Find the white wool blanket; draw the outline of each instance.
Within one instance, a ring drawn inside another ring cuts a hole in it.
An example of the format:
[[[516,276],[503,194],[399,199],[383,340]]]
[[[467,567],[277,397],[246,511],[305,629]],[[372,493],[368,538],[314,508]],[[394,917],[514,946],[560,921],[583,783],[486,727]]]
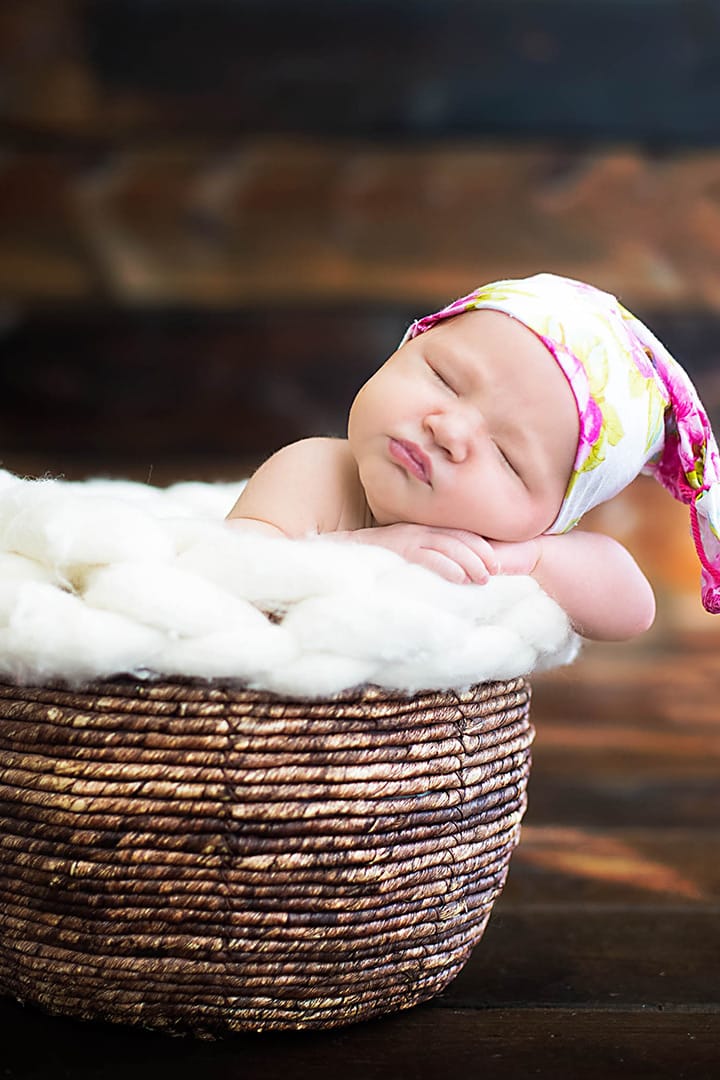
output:
[[[243,484],[178,483],[166,489],[119,480],[25,480],[0,470],[0,679],[32,685],[58,678],[73,684],[119,674],[148,678],[178,675],[241,681],[253,688],[317,698],[366,683],[411,692],[429,688],[459,690],[479,681],[510,678],[573,660],[580,643],[562,610],[528,577],[496,577],[484,586],[454,585],[384,549],[320,536],[300,540],[278,539],[233,529],[222,522]]]

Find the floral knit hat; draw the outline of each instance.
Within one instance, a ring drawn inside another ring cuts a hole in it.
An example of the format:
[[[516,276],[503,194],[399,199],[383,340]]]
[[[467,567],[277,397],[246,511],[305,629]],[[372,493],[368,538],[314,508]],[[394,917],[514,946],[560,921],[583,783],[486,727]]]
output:
[[[706,412],[687,373],[644,324],[623,307],[614,296],[581,282],[545,273],[524,279],[496,281],[411,324],[402,341],[425,332],[441,320],[467,311],[485,308],[505,312],[532,330],[540,338],[562,368],[575,398],[580,424],[577,454],[560,511],[548,533],[564,533],[574,527],[586,512],[616,495],[641,473],[652,475],[679,500],[690,507],[691,530],[702,567],[702,602],[709,612],[720,613],[720,455]]]

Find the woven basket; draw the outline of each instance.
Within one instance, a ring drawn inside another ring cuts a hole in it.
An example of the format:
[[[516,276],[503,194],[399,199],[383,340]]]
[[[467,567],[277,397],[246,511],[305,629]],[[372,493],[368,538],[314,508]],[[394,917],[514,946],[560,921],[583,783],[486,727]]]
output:
[[[143,683],[127,680],[93,683],[80,692],[57,686],[31,689],[0,685],[0,990],[54,1012],[208,1036],[249,1029],[329,1027],[408,1007],[439,993],[461,968],[481,936],[505,877],[525,806],[533,731],[528,718],[529,686],[523,679],[479,685],[466,693],[425,692],[412,698],[371,688],[312,702],[193,681]]]

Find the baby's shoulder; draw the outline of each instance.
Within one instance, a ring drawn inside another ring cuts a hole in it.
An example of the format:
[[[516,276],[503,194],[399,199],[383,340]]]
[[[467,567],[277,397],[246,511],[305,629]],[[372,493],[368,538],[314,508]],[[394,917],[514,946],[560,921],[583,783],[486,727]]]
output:
[[[340,460],[349,454],[349,447],[348,440],[343,438],[326,436],[311,436],[286,445],[279,453],[288,454],[299,457],[304,457],[330,461]]]
[[[261,468],[251,482],[255,489],[261,480],[265,492],[272,490],[275,498],[282,498],[286,505],[296,501],[307,526],[322,532],[361,528],[366,522],[367,508],[355,461],[346,438],[310,437],[287,445],[273,455]]]
[[[306,438],[286,445],[274,454],[270,461],[285,469],[289,468],[302,472],[305,476],[320,475],[326,483],[334,478],[341,483],[354,472],[355,464],[346,439],[320,436]]]

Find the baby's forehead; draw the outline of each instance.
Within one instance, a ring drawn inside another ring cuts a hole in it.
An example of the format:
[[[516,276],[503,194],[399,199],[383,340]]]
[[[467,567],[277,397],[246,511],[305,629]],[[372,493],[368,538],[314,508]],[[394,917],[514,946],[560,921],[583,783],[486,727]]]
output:
[[[485,308],[465,311],[439,321],[413,339],[423,345],[431,346],[437,353],[479,369],[491,364],[500,374],[504,369],[516,373],[526,365],[551,369],[559,365],[548,340],[517,317],[499,310]]]

